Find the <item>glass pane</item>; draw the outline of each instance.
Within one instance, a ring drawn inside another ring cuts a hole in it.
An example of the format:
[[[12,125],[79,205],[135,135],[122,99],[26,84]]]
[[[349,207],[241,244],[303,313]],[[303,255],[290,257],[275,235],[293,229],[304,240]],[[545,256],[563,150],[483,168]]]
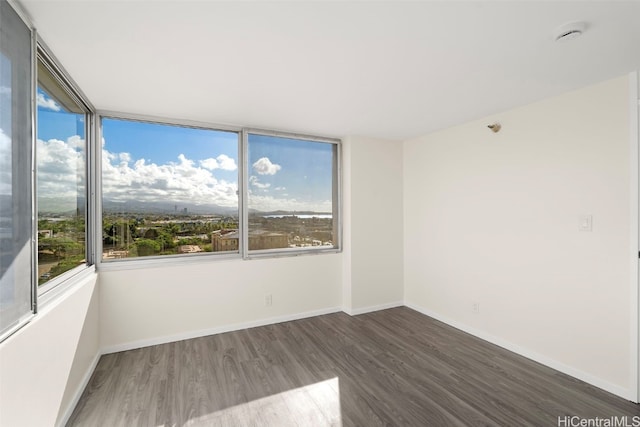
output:
[[[238,252],[238,184],[238,133],[154,123],[104,118],[102,122],[103,140],[102,163],[103,247],[102,260],[107,261],[124,258],[216,252]]]
[[[38,284],[42,285],[57,276],[80,265],[86,265],[86,219],[86,159],[85,122],[86,116],[81,107],[68,96],[62,85],[58,83],[49,70],[40,63],[38,70],[37,109],[37,144],[36,148],[37,168],[38,236]]]
[[[337,154],[337,144],[255,134],[248,134],[248,166],[249,250],[258,250],[284,248],[304,248],[337,247],[335,204],[335,161]]]
[[[0,339],[24,318],[31,314],[32,260],[31,238],[32,234],[31,147],[31,33],[7,2],[0,3]]]

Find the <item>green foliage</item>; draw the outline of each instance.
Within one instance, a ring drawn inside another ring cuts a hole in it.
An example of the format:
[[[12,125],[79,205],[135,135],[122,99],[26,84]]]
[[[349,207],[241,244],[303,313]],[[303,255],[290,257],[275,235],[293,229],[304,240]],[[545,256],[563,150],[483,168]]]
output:
[[[179,245],[196,245],[201,246],[203,243],[203,239],[201,239],[197,237],[192,237],[190,238],[183,238],[179,239],[178,244]]]
[[[141,222],[137,219],[125,219],[109,217],[103,219],[103,245],[106,247],[117,247],[121,249],[125,249],[127,245],[132,243],[138,236],[138,226]]]
[[[84,246],[82,243],[69,238],[62,237],[62,238],[55,237],[51,238],[42,238],[38,240],[38,252],[52,253],[55,258],[62,258],[68,255],[78,255],[84,252]]]
[[[62,260],[50,270],[51,277],[54,277],[67,271],[81,264],[84,258],[83,256],[73,256]]]
[[[137,254],[140,256],[146,256],[153,255],[161,251],[161,244],[155,240],[147,239],[139,239],[135,242],[135,246],[137,250]]]
[[[128,250],[128,257],[177,254],[179,245],[196,245],[209,252],[212,250],[211,239],[211,232],[222,229],[238,229],[238,222],[226,217],[227,222],[217,222],[195,216],[184,221],[184,217],[178,222],[174,222],[177,218],[172,215],[156,215],[150,214],[143,217],[133,214],[105,214],[103,218],[102,231],[103,245],[104,249]]]
[[[38,285],[41,285],[46,282],[61,274],[78,266],[84,263],[84,255],[74,255],[66,258],[62,259],[55,265],[49,270],[49,272],[38,278]]]

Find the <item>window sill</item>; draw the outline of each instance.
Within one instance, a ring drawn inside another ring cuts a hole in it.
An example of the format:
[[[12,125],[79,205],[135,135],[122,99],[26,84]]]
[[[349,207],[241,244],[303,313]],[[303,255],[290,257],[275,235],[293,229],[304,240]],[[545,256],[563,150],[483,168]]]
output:
[[[64,278],[58,283],[47,289],[43,292],[38,294],[38,311],[42,311],[42,309],[47,307],[47,306],[63,296],[71,289],[91,276],[95,274],[96,270],[94,265],[80,268],[76,271],[71,271],[73,274]]]
[[[97,266],[98,271],[113,271],[139,269],[158,267],[186,265],[189,264],[198,264],[228,260],[238,260],[242,259],[240,253],[207,253],[191,255],[173,255],[149,257],[130,258],[111,261],[101,261]]]
[[[245,259],[249,260],[254,259],[274,258],[285,257],[292,257],[312,255],[329,254],[342,253],[342,248],[327,247],[325,248],[319,248],[301,249],[293,248],[289,249],[273,250],[275,249],[249,251]]]

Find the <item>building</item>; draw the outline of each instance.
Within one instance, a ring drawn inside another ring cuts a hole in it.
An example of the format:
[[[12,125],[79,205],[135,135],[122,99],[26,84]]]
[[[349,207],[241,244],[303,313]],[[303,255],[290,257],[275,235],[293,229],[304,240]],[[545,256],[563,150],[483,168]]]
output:
[[[165,260],[137,268],[91,268],[64,284],[53,303],[45,304],[33,320],[0,344],[0,425],[62,425],[67,420],[101,355],[232,328],[339,311],[354,315],[402,304],[609,391],[620,398],[638,402],[638,105],[639,34],[637,2],[356,2],[345,5],[338,2],[225,3],[217,2],[46,2],[19,0],[48,46],[98,109],[213,123],[234,123],[342,138],[343,252],[310,256],[175,264]],[[565,22],[584,18],[592,23],[576,41],[555,43],[553,30]],[[496,134],[486,127],[498,121],[503,129]],[[591,232],[581,228],[585,218],[592,218]],[[273,294],[273,307],[265,306],[265,293]]]
[[[223,252],[230,251],[237,252],[239,249],[239,235],[238,230],[218,230],[212,234],[212,252]]]
[[[285,248],[289,247],[288,236],[285,234],[273,232],[269,232],[264,230],[252,230],[249,234],[249,247],[253,250],[261,250],[281,248]]]
[[[203,251],[198,245],[182,245],[178,246],[178,253],[184,254],[195,253],[199,253]]]
[[[289,247],[288,236],[281,233],[270,232],[263,230],[251,230],[249,233],[249,247],[253,250],[261,250],[281,248],[285,248]],[[214,252],[227,251],[238,251],[239,247],[239,234],[238,230],[225,230],[212,233],[212,247]]]

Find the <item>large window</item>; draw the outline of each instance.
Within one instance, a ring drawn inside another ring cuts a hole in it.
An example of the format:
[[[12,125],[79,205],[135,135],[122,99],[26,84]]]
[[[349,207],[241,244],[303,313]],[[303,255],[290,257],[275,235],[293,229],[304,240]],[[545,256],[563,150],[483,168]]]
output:
[[[338,216],[338,145],[336,141],[303,138],[266,133],[248,132],[246,145],[248,153],[247,170],[247,218],[248,222],[247,239],[249,251],[260,252],[278,250],[311,250],[334,249],[339,247]]]
[[[31,60],[32,42],[31,32],[5,0],[0,2],[0,341],[31,317],[33,302],[32,298],[33,282],[32,266],[33,250],[31,243],[32,239],[32,137],[31,120],[32,116],[31,97],[32,78],[33,74]]]
[[[108,261],[125,258],[173,255],[190,255],[211,252],[238,253],[239,206],[238,201],[238,156],[239,136],[236,132],[112,118],[102,118],[103,142],[102,159],[102,261]]]
[[[37,181],[37,224],[38,284],[41,286],[67,271],[87,264],[86,256],[87,172],[87,146],[86,142],[88,109],[64,80],[42,50],[38,53],[37,115],[36,173]]]
[[[220,253],[250,255],[336,250],[340,247],[339,216],[339,141],[319,138],[301,137],[258,131],[231,131],[137,119],[125,116],[110,116],[101,119],[103,145],[101,154],[102,216],[102,262],[108,262],[126,259]],[[238,184],[240,175],[245,181],[241,189]],[[242,133],[245,142],[239,144]]]
[[[340,144],[337,140],[238,129],[222,130],[204,125],[164,122],[114,114],[100,119],[101,146],[95,140],[94,109],[48,51],[6,1],[0,1],[0,342],[37,312],[38,295],[55,296],[49,290],[64,283],[98,259],[107,263],[115,260],[196,256],[214,253],[242,256],[335,250],[340,248],[339,187]]]

